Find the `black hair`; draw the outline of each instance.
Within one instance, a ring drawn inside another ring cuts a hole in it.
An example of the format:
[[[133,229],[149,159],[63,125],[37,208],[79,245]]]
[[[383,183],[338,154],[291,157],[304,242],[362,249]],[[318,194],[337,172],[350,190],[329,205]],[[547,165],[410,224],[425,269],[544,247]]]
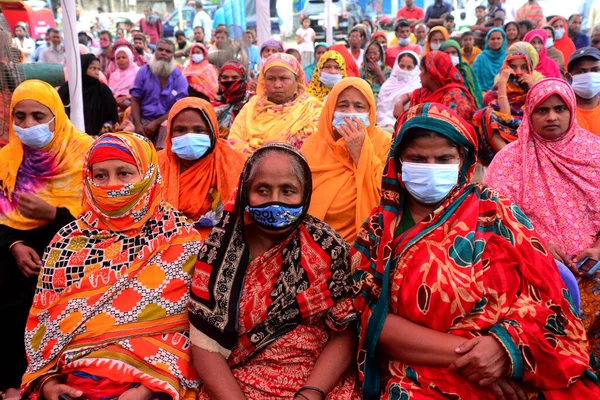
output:
[[[108,35],[109,38],[112,42],[113,38],[113,37],[110,31],[106,30],[102,30],[99,34],[99,36],[104,35]]]
[[[53,28],[48,28],[47,32],[46,30],[46,35],[48,36],[53,33],[59,33],[59,31],[57,29]]]
[[[195,8],[198,9],[203,9],[204,5],[203,7],[203,2],[201,1],[196,1],[195,4]]]
[[[453,15],[451,14],[447,14],[445,18],[443,19],[446,21],[454,21],[455,19]]]
[[[224,28],[220,28],[215,31],[215,36],[220,33],[222,33],[226,35],[226,37],[229,37],[229,33],[228,29]]]
[[[291,55],[292,55],[296,53],[301,56],[300,52],[296,49],[294,48],[291,48],[287,49],[285,53]]]
[[[200,29],[202,29],[204,35],[205,33],[203,26],[199,26],[201,25],[194,27],[194,31],[199,28]]]
[[[568,19],[568,22],[571,22],[573,18],[578,17],[582,17],[583,19],[583,14],[579,13],[575,13],[575,14],[570,15]]]
[[[409,129],[404,133],[395,155],[399,165],[400,163],[401,155],[405,149],[411,146],[417,139],[426,138],[441,138],[446,140],[448,145],[457,149],[461,149],[461,146],[454,142],[446,136],[438,132],[431,130],[419,127],[414,127]]]
[[[525,26],[527,30],[531,30],[533,29],[533,25],[532,21],[531,21],[527,19],[519,21],[516,23],[520,26],[518,27]]]
[[[476,11],[478,9],[483,9],[485,12],[486,7],[485,9],[485,6],[480,5],[475,7]]]
[[[461,34],[461,40],[468,36],[474,36],[472,31],[466,31]]]
[[[174,37],[176,38],[180,36],[186,37],[185,32],[181,30],[179,30],[175,32]]]
[[[507,22],[503,27],[503,29],[505,32],[505,34],[507,29],[509,25],[514,25],[518,32],[519,28],[518,23],[514,21],[509,21],[511,22]]]
[[[402,53],[398,58],[396,62],[399,63],[403,58],[408,57],[410,58],[416,68],[418,61],[414,56],[413,54],[409,53]]]
[[[398,20],[394,26],[394,32],[395,32],[401,27],[409,27],[410,29],[410,24],[407,19],[401,18],[402,19]]]
[[[158,40],[156,45],[158,48],[158,44],[162,43],[165,44],[170,45],[172,48],[174,52],[176,48],[176,47],[173,41],[168,39],[162,38]]]
[[[366,38],[366,34],[365,30],[360,27],[356,26],[354,27],[353,27],[349,33],[349,37],[353,32],[358,32],[363,40]]]
[[[302,18],[301,22],[302,24],[305,20],[309,20],[310,22],[310,18],[307,16],[306,16]]]

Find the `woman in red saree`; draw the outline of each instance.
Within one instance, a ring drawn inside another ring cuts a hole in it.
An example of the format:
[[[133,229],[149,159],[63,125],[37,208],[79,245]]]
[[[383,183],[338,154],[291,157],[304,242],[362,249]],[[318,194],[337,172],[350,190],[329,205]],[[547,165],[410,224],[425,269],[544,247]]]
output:
[[[421,72],[420,77],[422,87],[414,91],[412,95],[410,105],[413,106],[429,102],[433,102],[445,105],[467,121],[471,120],[477,108],[475,101],[469,91],[464,85],[463,79],[460,73],[452,63],[451,57],[443,51],[431,51],[422,57],[420,65]]]
[[[480,184],[470,184],[476,161],[477,138],[470,124],[443,105],[428,103],[410,109],[405,115],[401,129],[393,143],[384,173],[381,202],[359,232],[352,255],[355,285],[355,307],[360,317],[358,364],[364,399],[493,399],[516,392],[530,399],[592,399],[600,395],[596,377],[589,369],[589,346],[582,323],[562,282],[555,262],[523,212],[506,198]]]
[[[198,386],[198,378],[191,365],[187,315],[188,291],[200,242],[199,236],[183,215],[164,201],[156,151],[147,139],[134,133],[105,134],[93,144],[84,162],[83,209],[80,217],[60,230],[46,250],[33,304],[26,326],[25,337],[29,366],[23,379],[22,393],[25,398],[54,400],[61,394],[93,400],[117,399],[144,400],[158,397],[172,399],[195,399]]]
[[[353,323],[355,319],[350,292],[349,247],[335,231],[323,222],[307,214],[312,191],[311,173],[308,164],[300,152],[288,144],[272,143],[259,148],[246,163],[238,191],[226,207],[223,217],[204,242],[194,274],[189,313],[194,363],[203,383],[199,399],[306,399],[316,396],[333,400],[358,399],[354,391],[355,375],[349,371],[354,351]]]

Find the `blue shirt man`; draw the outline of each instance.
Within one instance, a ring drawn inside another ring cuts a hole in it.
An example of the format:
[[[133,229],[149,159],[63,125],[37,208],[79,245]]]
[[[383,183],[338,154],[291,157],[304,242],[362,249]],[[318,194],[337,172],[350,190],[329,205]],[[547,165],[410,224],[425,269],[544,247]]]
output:
[[[452,11],[452,5],[441,0],[435,0],[434,4],[428,7],[425,14],[424,21],[423,21],[428,27],[439,26],[443,25],[443,21],[446,14],[450,14]]]

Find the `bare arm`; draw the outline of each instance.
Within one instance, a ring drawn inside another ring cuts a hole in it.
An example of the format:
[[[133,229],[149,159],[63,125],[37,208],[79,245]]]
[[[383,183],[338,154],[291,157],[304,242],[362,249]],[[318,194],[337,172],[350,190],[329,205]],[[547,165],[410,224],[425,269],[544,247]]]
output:
[[[192,346],[192,352],[193,364],[209,395],[212,400],[245,400],[245,397],[236,380],[231,372],[230,368],[225,359],[220,353],[214,353],[200,348],[196,346]]]
[[[459,346],[468,341],[467,339],[454,335],[433,330],[414,323],[404,318],[392,314],[388,314],[379,339],[379,348],[395,359],[408,363],[419,365],[424,365],[438,367],[447,367],[461,355],[455,352]]]

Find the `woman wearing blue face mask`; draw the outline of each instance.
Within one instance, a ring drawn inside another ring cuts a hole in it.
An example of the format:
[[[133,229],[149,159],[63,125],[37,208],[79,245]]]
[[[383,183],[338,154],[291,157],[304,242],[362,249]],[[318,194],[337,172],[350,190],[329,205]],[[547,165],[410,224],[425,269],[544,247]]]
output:
[[[391,75],[391,68],[385,64],[385,52],[382,45],[374,40],[366,47],[363,62],[361,68],[360,67],[361,78],[367,81],[371,87],[376,101],[381,87]]]
[[[326,101],[320,118],[317,132],[307,139],[301,150],[307,159],[313,175],[314,184],[310,214],[320,218],[336,230],[347,242],[352,243],[355,239],[357,231],[372,209],[379,202],[383,164],[387,155],[391,139],[390,134],[375,126],[377,109],[373,94],[368,84],[363,79],[350,77],[336,84]]]
[[[245,165],[237,193],[226,206],[223,217],[205,241],[199,255],[193,279],[189,317],[194,365],[203,383],[198,399],[290,399],[327,398],[339,400],[359,399],[355,389],[355,375],[350,367],[354,353],[353,313],[350,291],[349,247],[333,229],[308,213],[312,190],[311,172],[305,158],[291,145],[272,142],[256,150]]]
[[[0,391],[19,387],[27,363],[25,355],[23,335],[26,320],[32,301],[44,250],[58,230],[79,216],[81,209],[83,157],[93,141],[87,134],[77,131],[66,116],[62,102],[56,90],[46,83],[36,80],[27,80],[17,87],[12,96],[10,119],[9,143],[0,151],[0,310],[4,327],[0,358],[7,361],[0,364]]]
[[[442,398],[444,393],[463,399],[531,398],[564,399],[598,398],[599,390],[589,366],[589,345],[580,320],[549,251],[525,214],[507,198],[481,184],[472,184],[476,160],[477,138],[470,124],[447,107],[436,103],[425,103],[412,108],[403,116],[402,126],[392,146],[383,177],[381,201],[361,228],[351,254],[355,285],[355,307],[360,317],[358,364],[364,399],[396,399],[398,393],[409,393],[416,398]]]
[[[206,236],[222,213],[224,205],[235,190],[244,161],[244,157],[232,147],[226,140],[219,137],[218,119],[215,112],[208,102],[197,98],[190,97],[177,101],[168,114],[166,148],[158,153],[159,163],[164,185],[164,197],[172,205],[193,221],[202,235]]]
[[[317,66],[308,86],[307,91],[311,96],[316,98],[322,102],[324,102],[334,85],[342,79],[347,77],[346,65],[343,56],[336,51],[326,51],[321,57],[317,63]]]

